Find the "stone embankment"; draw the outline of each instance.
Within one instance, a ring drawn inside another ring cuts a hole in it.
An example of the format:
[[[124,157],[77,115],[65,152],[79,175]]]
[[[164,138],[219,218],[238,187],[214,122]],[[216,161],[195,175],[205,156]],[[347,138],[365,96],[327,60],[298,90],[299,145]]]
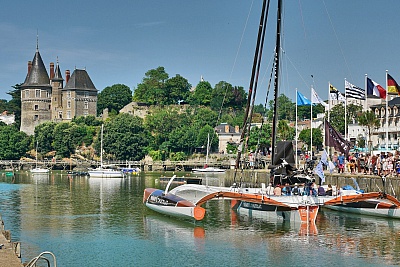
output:
[[[1,229],[0,236],[0,266],[9,267],[21,267],[24,265],[21,263],[20,254],[20,243],[18,242],[11,242],[11,234],[9,230],[4,230],[4,223],[1,218],[1,215],[0,218],[0,231]]]

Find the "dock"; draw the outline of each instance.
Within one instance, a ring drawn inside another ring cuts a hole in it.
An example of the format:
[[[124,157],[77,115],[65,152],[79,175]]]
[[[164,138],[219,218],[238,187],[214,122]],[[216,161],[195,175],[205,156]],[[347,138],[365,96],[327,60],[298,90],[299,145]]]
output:
[[[22,267],[23,265],[21,261],[20,254],[20,243],[18,242],[11,242],[11,234],[9,230],[4,230],[4,223],[1,218],[1,215],[0,218],[0,247],[1,245],[0,252],[0,266],[15,267]]]

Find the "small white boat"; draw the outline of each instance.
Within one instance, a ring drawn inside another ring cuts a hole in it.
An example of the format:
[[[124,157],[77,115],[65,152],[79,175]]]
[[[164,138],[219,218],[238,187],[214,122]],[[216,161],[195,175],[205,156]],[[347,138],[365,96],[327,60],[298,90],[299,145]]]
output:
[[[42,173],[46,174],[44,173],[49,173],[49,169],[37,167],[30,170],[31,173],[39,173],[44,174]]]
[[[192,172],[195,173],[225,173],[225,170],[223,169],[211,167],[203,167],[205,168],[200,168],[192,169]]]
[[[122,171],[110,169],[101,168],[90,170],[88,171],[89,177],[96,178],[120,178],[124,177],[124,175]]]
[[[100,139],[101,143],[100,158],[100,167],[95,169],[94,169],[88,171],[89,177],[96,178],[120,178],[124,177],[124,175],[123,171],[112,169],[104,168],[103,161],[103,139],[104,123],[101,127],[101,134]]]

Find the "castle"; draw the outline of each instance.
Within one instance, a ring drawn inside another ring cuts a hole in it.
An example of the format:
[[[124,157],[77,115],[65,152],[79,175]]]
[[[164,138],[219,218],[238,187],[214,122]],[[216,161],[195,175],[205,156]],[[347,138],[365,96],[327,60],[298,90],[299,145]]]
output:
[[[75,69],[71,76],[69,70],[65,70],[65,80],[63,79],[58,62],[54,67],[54,63],[50,63],[50,77],[48,74],[42,59],[37,44],[36,52],[32,61],[28,61],[28,70],[26,78],[24,82],[21,86],[21,125],[20,130],[33,136],[35,127],[40,124],[47,121],[53,121],[57,122],[66,121],[70,121],[75,117],[91,115],[97,116],[97,91],[86,70],[80,69]]]

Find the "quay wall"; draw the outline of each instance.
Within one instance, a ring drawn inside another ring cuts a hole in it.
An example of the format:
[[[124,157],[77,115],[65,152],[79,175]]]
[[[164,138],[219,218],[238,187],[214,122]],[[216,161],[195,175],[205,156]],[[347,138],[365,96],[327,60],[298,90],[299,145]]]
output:
[[[11,234],[9,230],[5,230],[3,221],[1,218],[1,214],[0,217],[0,266],[15,267],[22,267],[23,265],[21,262],[20,242],[12,242],[11,239]]]

